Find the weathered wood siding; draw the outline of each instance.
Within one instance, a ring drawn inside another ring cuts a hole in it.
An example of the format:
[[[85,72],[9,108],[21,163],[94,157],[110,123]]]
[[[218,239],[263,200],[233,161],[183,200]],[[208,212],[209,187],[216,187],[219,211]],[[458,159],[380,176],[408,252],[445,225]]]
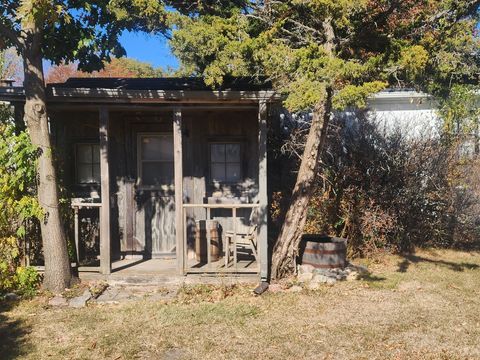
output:
[[[173,110],[153,112],[138,112],[132,111],[110,112],[109,145],[110,166],[111,222],[112,253],[114,258],[121,256],[137,256],[155,257],[175,254],[175,211],[173,186],[167,189],[157,189],[144,188],[138,184],[137,162],[138,134],[159,133],[172,134]],[[203,110],[182,108],[183,126],[183,152],[184,188],[183,197],[185,203],[217,203],[256,202],[258,193],[258,128],[257,113],[255,109],[235,110],[221,109]],[[77,185],[75,178],[75,143],[98,143],[99,135],[99,113],[95,111],[84,111],[77,109],[70,111],[58,111],[52,114],[52,121],[59,157],[62,180],[73,197],[100,198],[100,190],[98,185]],[[242,180],[237,183],[215,187],[210,178],[210,146],[211,142],[241,142]],[[231,211],[223,210],[212,210],[212,217],[218,220],[224,230],[232,229]],[[205,210],[188,210],[189,238],[192,242],[195,220],[205,219],[206,215]],[[249,210],[238,210],[239,228],[248,226]]]
[[[258,124],[256,111],[251,109],[239,110],[198,110],[182,111],[184,127],[184,202],[197,204],[208,203],[222,203],[227,204],[243,202],[256,202],[258,193]],[[241,146],[241,158],[242,180],[237,183],[215,187],[210,177],[210,144],[216,142],[239,142]],[[194,246],[195,221],[206,219],[206,211],[202,209],[187,209],[187,235],[190,253]],[[211,217],[219,222],[222,231],[233,229],[232,214],[230,210],[216,209],[211,211]],[[237,214],[237,224],[239,232],[249,227],[250,209],[238,209]]]

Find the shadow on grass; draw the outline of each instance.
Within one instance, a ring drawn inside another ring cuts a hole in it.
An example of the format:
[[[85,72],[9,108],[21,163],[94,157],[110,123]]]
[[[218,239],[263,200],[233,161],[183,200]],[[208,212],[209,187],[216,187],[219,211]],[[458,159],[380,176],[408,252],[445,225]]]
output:
[[[23,321],[9,318],[5,313],[16,306],[16,302],[10,301],[0,301],[0,358],[6,360],[11,359],[15,359],[27,353],[25,335],[29,333],[30,329]]]
[[[412,254],[404,254],[403,256],[404,260],[398,263],[398,267],[397,272],[405,273],[408,269],[411,264],[417,264],[422,262],[434,264],[439,266],[443,266],[448,268],[453,271],[461,272],[467,269],[476,269],[480,267],[479,265],[471,263],[462,262],[458,263],[441,260],[435,260],[419,256]]]

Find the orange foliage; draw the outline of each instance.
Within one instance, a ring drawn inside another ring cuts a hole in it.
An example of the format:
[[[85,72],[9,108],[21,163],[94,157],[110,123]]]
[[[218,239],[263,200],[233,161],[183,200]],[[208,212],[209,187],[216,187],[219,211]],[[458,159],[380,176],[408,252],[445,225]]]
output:
[[[64,64],[51,67],[46,74],[45,81],[47,84],[54,83],[62,83],[73,77],[120,77],[128,78],[135,77],[143,77],[140,71],[146,69],[141,69],[142,66],[147,68],[147,71],[160,71],[154,69],[150,64],[139,62],[135,60],[126,58],[118,59],[113,58],[111,62],[105,64],[104,69],[90,73],[80,71],[76,64]],[[130,64],[139,65],[139,68],[128,68]]]

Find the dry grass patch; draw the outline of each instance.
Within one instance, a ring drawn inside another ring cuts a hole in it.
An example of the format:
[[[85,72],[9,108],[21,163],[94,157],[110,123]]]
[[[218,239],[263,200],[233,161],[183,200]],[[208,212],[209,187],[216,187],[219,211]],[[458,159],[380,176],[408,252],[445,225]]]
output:
[[[45,306],[45,299],[39,298],[14,305],[3,304],[0,317],[0,353],[2,358],[49,359],[65,358],[72,359],[270,359],[278,358],[341,359],[455,359],[480,358],[480,253],[436,251],[418,251],[414,256],[386,256],[372,260],[363,260],[373,273],[362,281],[338,283],[331,287],[326,286],[316,292],[305,291],[300,293],[267,293],[260,297],[251,295],[252,286],[190,286],[180,289],[178,297],[169,302],[144,299],[126,304],[103,306],[90,306],[84,309],[52,309]]]

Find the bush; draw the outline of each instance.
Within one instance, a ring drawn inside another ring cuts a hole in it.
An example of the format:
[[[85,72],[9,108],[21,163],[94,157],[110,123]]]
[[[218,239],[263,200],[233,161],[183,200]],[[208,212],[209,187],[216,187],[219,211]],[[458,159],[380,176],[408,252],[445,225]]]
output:
[[[0,238],[0,294],[14,291],[21,295],[29,297],[34,295],[40,283],[41,279],[40,275],[34,267],[23,267],[19,265],[20,261],[20,255],[21,253],[17,241],[14,237],[9,237],[7,238]]]
[[[15,237],[8,237],[6,238],[0,238],[0,293],[4,293],[13,290],[15,287],[15,275],[16,269],[19,259],[20,252],[19,251]]]
[[[335,118],[330,129],[315,190],[309,206],[305,233],[323,233],[347,238],[349,242],[349,256],[368,256],[379,251],[400,252],[426,246],[467,248],[478,247],[480,235],[480,157],[476,155],[463,156],[461,150],[465,144],[460,136],[446,140],[439,137],[428,137],[410,136],[404,131],[384,132],[380,123],[362,113],[358,113],[354,116]],[[286,160],[277,161],[290,169],[295,169],[294,163],[298,161],[293,153],[301,154],[304,132],[301,124],[286,135],[286,146],[294,149],[279,156],[291,160],[289,165]],[[281,204],[288,204],[288,199],[280,199],[279,194],[289,194],[292,185],[285,181],[277,190],[272,211],[274,226],[282,223],[278,208]]]
[[[30,297],[34,296],[41,282],[41,276],[35,268],[31,267],[23,267],[21,266],[16,269],[15,278],[14,276],[15,282],[15,287],[17,292],[23,296]]]

